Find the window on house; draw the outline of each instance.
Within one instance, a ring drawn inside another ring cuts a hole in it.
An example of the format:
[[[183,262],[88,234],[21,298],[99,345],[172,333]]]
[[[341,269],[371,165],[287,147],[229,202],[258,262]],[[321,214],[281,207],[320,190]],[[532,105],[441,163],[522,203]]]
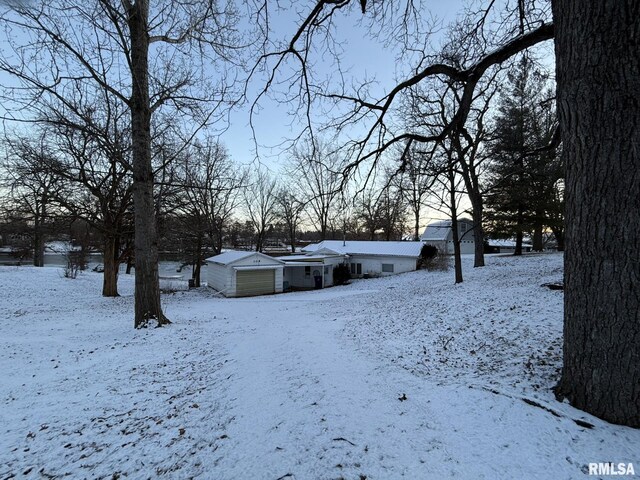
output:
[[[361,275],[362,273],[362,264],[360,263],[351,263],[350,266],[350,271],[352,275]]]
[[[310,266],[305,266],[305,277],[310,277],[311,271]]]
[[[382,264],[382,272],[385,273],[393,273],[394,271],[394,264]]]

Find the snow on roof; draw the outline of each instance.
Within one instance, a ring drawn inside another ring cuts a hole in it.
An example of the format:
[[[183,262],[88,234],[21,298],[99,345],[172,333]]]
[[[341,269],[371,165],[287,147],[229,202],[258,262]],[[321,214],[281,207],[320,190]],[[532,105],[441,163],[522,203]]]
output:
[[[495,247],[510,248],[515,248],[516,244],[516,240],[504,239],[487,239],[489,246]],[[522,246],[525,247],[531,247],[532,245],[523,241]]]
[[[443,222],[439,222],[433,223],[428,225],[425,230],[421,237],[422,241],[439,241],[446,240],[451,229],[451,221],[445,221]]]
[[[275,257],[286,262],[295,261],[308,261],[321,260],[325,258],[328,258],[337,256],[341,256],[343,254],[336,253],[316,252],[315,251],[299,255],[290,255]]]
[[[256,253],[255,251],[227,251],[220,254],[206,259],[208,261],[225,265],[229,264],[247,257],[252,255]]]
[[[312,251],[328,249],[340,254],[357,255],[380,255],[391,256],[418,257],[423,244],[422,242],[390,241],[358,241],[327,240],[305,247],[304,251]]]
[[[449,219],[432,222],[428,225],[420,238],[424,241],[440,241],[447,240],[449,232],[451,231],[451,227],[452,221]],[[457,223],[473,224],[473,221],[467,218],[459,218]]]
[[[270,259],[274,261],[274,263],[283,263],[282,261],[259,252],[253,251],[227,251],[213,257],[207,258],[206,261],[217,263],[223,265],[228,265],[237,261],[241,260],[250,256],[256,255]]]

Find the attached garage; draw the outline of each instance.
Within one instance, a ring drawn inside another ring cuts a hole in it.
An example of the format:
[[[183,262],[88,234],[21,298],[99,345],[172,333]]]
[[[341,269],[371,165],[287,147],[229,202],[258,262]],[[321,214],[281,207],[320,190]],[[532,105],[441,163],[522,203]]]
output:
[[[275,269],[270,268],[261,270],[251,269],[236,269],[236,296],[252,296],[270,294],[276,293],[275,280]]]
[[[278,293],[282,292],[284,262],[258,252],[230,251],[207,259],[206,275],[208,285],[228,297],[243,297]]]

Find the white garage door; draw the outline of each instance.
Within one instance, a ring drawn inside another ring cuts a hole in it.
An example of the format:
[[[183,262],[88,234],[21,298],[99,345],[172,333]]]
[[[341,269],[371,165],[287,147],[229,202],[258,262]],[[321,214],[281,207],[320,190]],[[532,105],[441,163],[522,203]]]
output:
[[[269,294],[275,293],[275,269],[262,269],[258,270],[240,270],[236,271],[236,296],[251,296]]]

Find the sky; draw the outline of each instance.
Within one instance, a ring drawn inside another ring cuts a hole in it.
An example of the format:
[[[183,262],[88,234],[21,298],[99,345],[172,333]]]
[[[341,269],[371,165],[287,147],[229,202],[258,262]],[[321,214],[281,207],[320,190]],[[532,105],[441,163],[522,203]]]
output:
[[[358,11],[352,13],[340,14],[336,17],[338,40],[344,51],[342,61],[343,68],[355,84],[365,78],[374,78],[378,83],[376,93],[381,96],[397,84],[398,79],[404,78],[396,61],[397,51],[384,46],[380,40],[371,38],[366,27],[360,24],[362,14]],[[302,126],[291,117],[290,107],[281,105],[264,97],[260,102],[261,108],[260,113],[253,118],[256,129],[256,139],[259,145],[258,153],[260,162],[277,171],[280,165],[285,162],[288,152],[282,152],[281,143],[295,136]],[[249,113],[246,107],[232,113],[230,126],[221,139],[226,144],[233,158],[241,162],[252,162],[255,158],[254,140],[249,124]],[[454,0],[448,1],[436,0],[430,2],[431,14],[436,17],[441,28],[451,22],[460,11],[462,0]],[[274,18],[274,30],[284,38],[291,38],[300,22],[296,15],[288,12]],[[318,52],[312,59],[319,76],[331,76],[337,73],[329,55],[322,55]],[[254,94],[264,86],[264,79],[256,79],[249,87]],[[440,35],[436,34],[433,38],[434,43],[440,42]],[[306,13],[308,9],[298,8]]]
[[[375,78],[378,83],[377,93],[381,95],[395,85],[398,78],[404,78],[398,72],[399,66],[396,62],[397,51],[383,45],[380,39],[372,39],[367,28],[360,24],[364,19],[358,7],[345,12],[339,11],[335,16],[337,40],[343,49],[342,66],[347,78],[351,77],[355,85],[364,78]],[[284,156],[279,145],[296,134],[300,125],[291,117],[290,107],[273,101],[264,97],[260,103],[260,112],[253,119],[256,129],[256,140],[260,146],[258,150],[260,161],[277,170]],[[228,148],[232,158],[241,163],[248,163],[255,159],[256,154],[254,140],[249,124],[249,111],[247,104],[231,112],[228,128],[221,138]],[[291,2],[287,9],[286,2],[281,2],[285,8],[278,11],[272,5],[270,21],[274,37],[286,40],[290,39],[300,24],[300,19],[308,14],[315,2]],[[460,11],[462,0],[435,0],[426,2],[432,15],[442,27],[454,19],[456,14]],[[311,57],[315,70],[319,76],[333,76],[337,74],[331,56],[320,50]],[[254,100],[258,91],[264,87],[266,78],[258,76],[249,85],[249,101]],[[0,85],[6,86],[16,82],[6,74],[0,71]],[[6,55],[8,51],[6,43],[0,41],[0,50]],[[15,30],[9,34],[17,39]],[[438,42],[438,35],[434,35],[434,41]],[[4,113],[1,103],[0,113]],[[217,74],[212,70],[212,77]]]
[[[259,161],[276,174],[286,162],[290,155],[289,151],[283,149],[283,142],[296,136],[302,127],[298,118],[291,116],[291,103],[282,103],[266,96],[261,99],[259,113],[254,116],[255,138],[249,124],[249,105],[265,85],[265,76],[256,76],[248,87],[248,103],[230,113],[228,126],[219,139],[227,148],[233,161],[243,164]],[[388,46],[379,38],[372,38],[366,26],[362,25],[363,16],[357,7],[345,12],[338,12],[333,18],[336,23],[336,41],[343,48],[342,65],[346,84],[359,85],[363,78],[374,78],[377,84],[374,90],[376,99],[381,97],[408,75],[410,66],[397,62],[398,50]],[[315,2],[291,2],[293,7],[279,11],[272,10],[271,27],[275,37],[284,40],[290,39]],[[425,17],[433,21],[438,31],[431,37],[433,50],[437,50],[438,45],[443,39],[444,29],[462,12],[463,0],[426,0],[429,10]],[[317,49],[310,58],[318,77],[336,77],[336,72],[332,56],[322,51],[317,44]],[[323,120],[323,112],[315,108],[311,113],[314,122]],[[0,73],[0,83],[5,86],[10,80]],[[7,46],[0,44],[0,50]]]

